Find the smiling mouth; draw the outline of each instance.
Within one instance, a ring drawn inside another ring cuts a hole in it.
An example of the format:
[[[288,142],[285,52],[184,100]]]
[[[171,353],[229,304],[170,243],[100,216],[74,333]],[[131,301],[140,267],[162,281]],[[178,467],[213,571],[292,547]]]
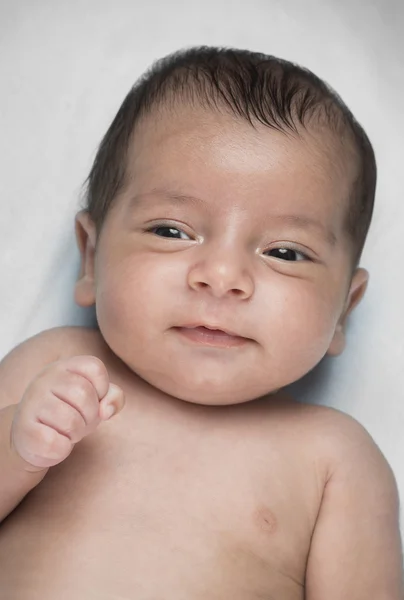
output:
[[[173,329],[177,331],[181,336],[194,343],[214,347],[218,347],[225,348],[243,346],[251,340],[233,333],[219,329],[206,327],[201,325],[196,326],[192,326],[174,327]]]

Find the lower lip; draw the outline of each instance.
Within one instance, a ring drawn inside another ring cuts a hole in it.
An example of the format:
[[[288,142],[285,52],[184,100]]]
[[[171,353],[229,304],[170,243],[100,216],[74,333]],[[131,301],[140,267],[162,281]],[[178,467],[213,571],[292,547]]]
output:
[[[193,342],[203,345],[223,348],[236,347],[244,345],[248,342],[248,339],[243,337],[230,335],[220,330],[213,330],[203,327],[188,328],[182,327],[173,328],[184,337]]]

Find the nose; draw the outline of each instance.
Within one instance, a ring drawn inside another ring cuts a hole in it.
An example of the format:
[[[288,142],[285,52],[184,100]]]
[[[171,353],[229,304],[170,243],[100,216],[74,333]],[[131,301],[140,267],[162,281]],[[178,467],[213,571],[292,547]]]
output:
[[[243,300],[250,298],[254,292],[254,280],[246,262],[239,256],[227,249],[227,251],[218,251],[212,252],[202,260],[192,266],[188,275],[188,283],[191,289],[198,291],[205,291],[218,298],[228,296]]]

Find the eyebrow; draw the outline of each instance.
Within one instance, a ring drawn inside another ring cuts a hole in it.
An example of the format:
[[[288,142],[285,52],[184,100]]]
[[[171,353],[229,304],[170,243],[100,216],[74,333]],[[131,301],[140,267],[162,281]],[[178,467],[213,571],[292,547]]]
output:
[[[191,195],[183,194],[174,191],[163,189],[157,188],[153,188],[148,192],[137,195],[131,198],[131,204],[137,202],[145,197],[152,196],[161,196],[174,202],[198,204],[206,204],[206,201],[200,198]]]
[[[337,238],[334,232],[316,219],[305,215],[274,215],[270,219],[291,224],[301,229],[305,229],[309,228],[316,229],[326,240],[331,246],[335,246],[337,242]],[[179,193],[175,191],[158,188],[153,188],[148,192],[131,197],[131,205],[146,197],[151,196],[161,196],[175,203],[180,203],[201,204],[203,205],[207,203],[206,200],[191,195]]]
[[[310,228],[314,228],[318,230],[321,234],[328,242],[331,246],[335,246],[337,242],[337,238],[335,234],[332,230],[325,226],[319,221],[313,218],[301,215],[278,215],[273,217],[274,219],[291,223],[298,227],[302,229]]]

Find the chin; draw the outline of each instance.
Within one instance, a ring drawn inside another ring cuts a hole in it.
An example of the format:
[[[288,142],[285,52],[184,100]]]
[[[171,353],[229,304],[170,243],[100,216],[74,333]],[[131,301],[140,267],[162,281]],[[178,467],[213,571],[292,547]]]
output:
[[[175,397],[186,402],[200,405],[211,406],[227,406],[241,404],[253,400],[253,398],[236,398],[230,394],[226,395],[217,395],[217,392],[215,395],[203,393],[199,395],[194,394],[175,394]]]
[[[255,391],[250,388],[249,390],[240,390],[240,387],[236,388],[218,384],[213,385],[208,383],[196,385],[191,385],[187,382],[182,385],[177,381],[174,385],[164,386],[158,386],[163,391],[174,397],[189,403],[210,406],[227,406],[240,404],[251,401],[270,392],[270,390],[263,392]]]

